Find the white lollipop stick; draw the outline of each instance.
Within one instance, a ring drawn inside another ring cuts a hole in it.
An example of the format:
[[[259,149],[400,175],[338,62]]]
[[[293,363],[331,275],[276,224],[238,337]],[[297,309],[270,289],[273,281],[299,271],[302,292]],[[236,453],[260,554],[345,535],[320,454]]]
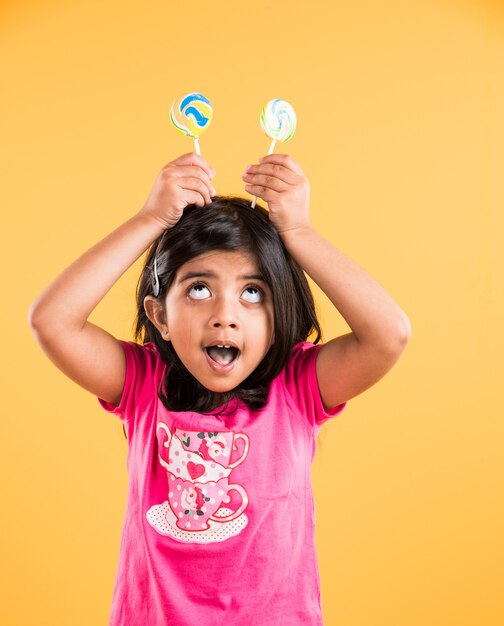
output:
[[[197,155],[201,155],[200,147],[199,144],[199,140],[198,138],[194,138],[194,140],[195,150]]]
[[[273,152],[275,147],[276,141],[276,139],[273,139],[270,146],[269,150],[268,155],[271,155]],[[254,195],[253,200],[251,205],[253,209],[256,205],[257,197],[255,196]]]

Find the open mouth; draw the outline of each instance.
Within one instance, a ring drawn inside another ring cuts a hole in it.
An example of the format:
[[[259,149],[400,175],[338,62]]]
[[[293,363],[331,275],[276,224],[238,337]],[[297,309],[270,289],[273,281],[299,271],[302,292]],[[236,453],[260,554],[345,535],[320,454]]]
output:
[[[229,346],[217,345],[219,346],[210,346],[205,348],[206,352],[211,359],[220,365],[228,365],[236,359],[240,352],[237,348]]]

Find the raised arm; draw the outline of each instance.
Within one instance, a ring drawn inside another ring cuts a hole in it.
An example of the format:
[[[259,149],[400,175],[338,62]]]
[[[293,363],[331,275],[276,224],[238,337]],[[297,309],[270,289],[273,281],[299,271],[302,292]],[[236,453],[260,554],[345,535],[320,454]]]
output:
[[[252,184],[246,185],[246,190],[268,202],[271,220],[277,229],[288,251],[303,269],[325,293],[349,325],[353,332],[332,339],[323,346],[317,357],[317,376],[322,399],[326,408],[334,407],[361,393],[382,378],[396,363],[409,340],[411,329],[409,319],[399,306],[378,282],[320,234],[311,227],[309,219],[309,184],[299,165],[287,155],[274,154],[262,159],[259,165],[250,166],[243,179]]]
[[[64,374],[95,395],[116,405],[120,402],[125,376],[125,356],[119,341],[106,331],[88,321],[88,317],[105,295],[130,266],[139,258],[162,232],[176,223],[189,203],[203,206],[211,201],[213,171],[200,156],[191,153],[183,156],[168,164],[160,171],[150,195],[142,209],[67,267],[33,302],[29,310],[28,319],[34,335],[44,353]]]

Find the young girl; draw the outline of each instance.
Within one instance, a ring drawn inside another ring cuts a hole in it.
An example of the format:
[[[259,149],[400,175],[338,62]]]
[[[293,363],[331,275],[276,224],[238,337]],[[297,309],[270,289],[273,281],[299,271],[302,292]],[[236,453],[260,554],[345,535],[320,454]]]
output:
[[[112,626],[193,626],[200,625],[319,626],[323,623],[314,535],[314,509],[310,473],[320,426],[343,410],[347,401],[377,382],[393,367],[411,336],[408,317],[378,283],[312,228],[309,218],[309,184],[299,165],[290,156],[275,154],[263,158],[244,173],[245,190],[267,202],[269,211],[239,198],[214,197],[213,170],[200,156],[190,153],[163,167],[143,208],[67,268],[34,302],[30,311],[30,324],[43,351],[66,375],[98,397],[101,407],[121,418],[128,440],[129,489],[110,622]],[[137,290],[136,338],[143,343],[118,340],[87,318],[115,282],[150,246]],[[320,286],[353,330],[322,345],[313,300],[303,270]],[[313,344],[306,340],[315,332]]]

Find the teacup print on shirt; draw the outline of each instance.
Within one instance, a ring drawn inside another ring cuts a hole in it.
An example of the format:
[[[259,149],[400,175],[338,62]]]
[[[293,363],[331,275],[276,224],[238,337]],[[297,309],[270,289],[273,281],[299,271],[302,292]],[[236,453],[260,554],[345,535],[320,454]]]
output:
[[[230,482],[231,471],[244,461],[249,451],[249,438],[244,433],[222,432],[207,432],[191,431],[175,428],[173,434],[165,423],[158,422],[157,433],[160,446],[159,462],[167,470],[168,498],[164,503],[151,507],[146,515],[149,522],[160,534],[169,536],[181,542],[204,543],[223,541],[240,533],[249,521],[244,512],[248,505],[248,496],[243,486]],[[239,495],[240,503],[236,511],[224,506],[231,501],[229,494],[233,490]],[[243,442],[239,456],[235,459],[237,449],[236,442],[240,440]]]

